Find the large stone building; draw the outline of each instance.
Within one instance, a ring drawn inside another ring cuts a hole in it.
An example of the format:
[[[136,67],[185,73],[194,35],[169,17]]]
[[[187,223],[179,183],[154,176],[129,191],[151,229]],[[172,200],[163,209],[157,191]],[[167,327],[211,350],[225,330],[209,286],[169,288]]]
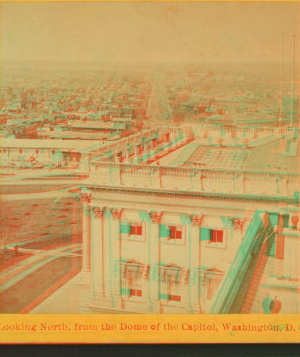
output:
[[[80,178],[56,174],[53,178],[41,169],[32,179],[26,175],[27,199],[40,200],[49,195],[58,199],[61,194],[73,199],[73,216],[81,215],[82,239],[82,270],[75,280],[60,288],[32,312],[101,312],[158,313],[264,313],[262,301],[268,296],[280,302],[280,313],[299,313],[299,140],[294,128],[242,127],[203,124],[168,127],[155,127],[105,145],[96,145],[72,149],[81,154],[75,173],[85,174]],[[47,193],[40,190],[41,183],[58,186]],[[77,248],[79,236],[75,218],[72,224]],[[5,199],[22,200],[25,194],[9,194]],[[14,180],[14,193],[17,186],[23,180]],[[8,179],[7,190],[11,189],[12,181]],[[3,180],[2,189],[6,187]]]
[[[81,200],[83,204],[83,267],[81,278],[84,306],[90,311],[114,311],[152,313],[251,313],[263,312],[262,301],[268,295],[280,297],[282,313],[299,312],[299,141],[294,138],[294,129],[263,127],[228,128],[202,125],[158,129],[150,131],[138,141],[133,140],[130,148],[127,141],[116,143],[109,149],[102,147],[102,155],[89,155],[89,178],[81,187]]]

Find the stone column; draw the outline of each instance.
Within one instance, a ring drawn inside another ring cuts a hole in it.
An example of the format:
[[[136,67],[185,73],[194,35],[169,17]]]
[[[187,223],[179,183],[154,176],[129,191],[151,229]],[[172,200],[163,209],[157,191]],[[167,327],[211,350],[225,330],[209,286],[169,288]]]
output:
[[[153,272],[153,267],[152,248],[154,241],[152,240],[151,233],[151,225],[150,212],[144,211],[140,211],[139,214],[140,218],[142,222],[146,222],[146,230],[147,234],[146,238],[147,244],[148,257],[147,262],[147,271],[145,275],[147,288],[147,308],[149,313],[153,312],[153,304],[152,302],[153,298],[152,296],[151,275]]]
[[[92,231],[91,229],[92,237],[91,241],[92,249],[92,258],[91,277],[92,283],[91,285],[93,294],[100,293],[102,298],[105,298],[105,284],[104,277],[106,272],[105,270],[106,262],[104,242],[104,232],[103,219],[105,207],[99,207],[97,206],[92,208]]]
[[[134,148],[134,163],[138,163],[139,159],[139,146],[137,143]]]
[[[90,197],[90,193],[83,193],[81,196],[83,204],[82,230],[83,252],[82,268],[81,279],[81,283],[85,285],[90,285],[91,281],[91,218]]]
[[[150,267],[151,267],[149,283],[150,295],[151,302],[150,307],[150,311],[148,312],[155,313],[160,313],[161,309],[160,300],[158,300],[159,286],[159,267],[161,262],[161,258],[160,243],[161,245],[160,236],[160,224],[162,215],[162,211],[151,211],[149,215],[150,215],[151,224],[150,227],[150,239],[148,243],[148,253],[150,253],[150,260],[151,264],[149,263]]]
[[[122,214],[123,208],[111,208],[110,212],[109,243],[109,255],[110,263],[109,261],[110,269],[110,287],[111,303],[111,307],[121,308],[122,304],[121,297],[119,293],[119,282],[117,279],[118,275],[119,263],[122,259],[122,241],[120,235],[120,222]]]
[[[125,155],[125,162],[128,163],[130,162],[130,154],[131,148],[130,144],[127,144]]]
[[[186,238],[186,243],[188,254],[188,270],[189,274],[190,274],[192,267],[192,259],[195,264],[194,255],[193,253],[192,255],[192,231],[191,220],[191,216],[185,215],[180,215],[180,219],[181,223],[187,227]],[[193,307],[192,290],[192,286],[190,277],[189,276],[186,280],[187,284],[187,288],[188,292],[187,297],[187,304],[189,313],[193,313]]]
[[[78,199],[75,199],[73,202],[73,228],[72,226],[73,234],[73,238],[72,240],[73,244],[81,244],[81,212],[82,212],[80,203],[76,201],[78,201]]]
[[[190,245],[191,251],[191,258],[190,265],[191,265],[189,277],[189,281],[191,292],[191,297],[193,306],[196,311],[194,312],[202,313],[201,302],[198,296],[198,282],[197,275],[198,269],[200,269],[202,265],[202,261],[201,256],[202,252],[201,249],[200,234],[199,230],[201,226],[204,215],[202,214],[195,214],[191,216],[191,247]],[[195,248],[198,247],[198,249]]]

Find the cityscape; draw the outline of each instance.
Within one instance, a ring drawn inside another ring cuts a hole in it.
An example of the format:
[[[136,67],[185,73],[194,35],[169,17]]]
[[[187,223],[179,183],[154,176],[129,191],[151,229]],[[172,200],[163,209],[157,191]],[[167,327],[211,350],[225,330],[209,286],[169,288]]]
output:
[[[0,313],[60,313],[247,314],[300,313],[299,136],[299,3],[162,3],[80,3],[1,3],[0,122],[1,203],[0,264]]]

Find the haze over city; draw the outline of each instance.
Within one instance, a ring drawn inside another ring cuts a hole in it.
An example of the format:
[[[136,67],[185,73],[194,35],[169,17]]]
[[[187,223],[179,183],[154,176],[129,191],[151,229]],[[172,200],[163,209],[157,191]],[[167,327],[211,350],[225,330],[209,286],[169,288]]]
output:
[[[0,215],[0,313],[183,313],[188,314],[265,313],[300,313],[299,248],[300,217],[299,206],[299,2],[1,2],[0,117],[1,200]]]
[[[282,31],[285,35],[284,61],[292,61],[292,36],[299,33],[299,4],[288,2],[227,2],[223,3],[195,2],[182,3],[162,2],[111,2],[71,2],[49,3],[23,2],[21,3],[1,3],[1,60],[62,61],[147,62],[228,62],[281,61],[282,55]]]

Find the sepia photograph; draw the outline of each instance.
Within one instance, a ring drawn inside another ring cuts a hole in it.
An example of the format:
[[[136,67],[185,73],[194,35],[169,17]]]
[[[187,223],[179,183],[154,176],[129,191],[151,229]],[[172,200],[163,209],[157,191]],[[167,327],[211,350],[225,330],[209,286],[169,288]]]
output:
[[[1,42],[0,49],[0,211],[0,314],[93,314],[139,314],[180,316],[210,314],[300,314],[299,133],[299,69],[300,39],[298,2],[99,2],[3,1],[0,5]],[[218,331],[217,325],[192,325],[179,322],[181,330]],[[79,318],[73,328],[78,331],[85,330]],[[120,330],[136,329],[124,320]],[[222,325],[225,330],[239,329],[239,325]],[[10,326],[0,323],[0,330],[13,330]],[[261,331],[249,325],[249,331]],[[164,331],[173,329],[164,324]]]

